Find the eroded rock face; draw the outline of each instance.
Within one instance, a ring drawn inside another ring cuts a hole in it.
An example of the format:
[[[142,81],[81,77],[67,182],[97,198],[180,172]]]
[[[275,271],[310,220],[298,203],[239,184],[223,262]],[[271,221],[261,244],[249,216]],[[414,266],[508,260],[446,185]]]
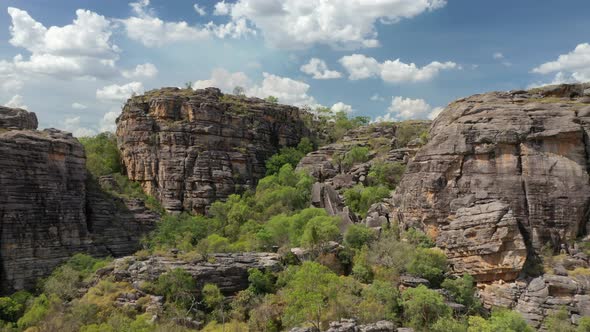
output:
[[[197,91],[167,88],[149,92],[142,96],[131,98],[123,109],[123,113],[117,121],[117,136],[125,168],[130,179],[141,183],[145,191],[161,201],[165,209],[171,212],[186,211],[205,213],[210,204],[217,200],[227,198],[230,194],[254,187],[259,179],[265,175],[265,160],[277,152],[280,147],[297,145],[301,138],[310,134],[303,122],[309,114],[294,107],[268,103],[260,99],[224,95],[217,89],[211,88]]]
[[[0,127],[0,218],[0,293],[34,287],[38,278],[46,276],[58,265],[75,253],[86,252],[99,256],[118,256],[131,253],[137,250],[140,236],[154,227],[155,221],[159,216],[147,210],[142,202],[122,201],[103,193],[99,188],[89,189],[83,146],[70,134],[52,129],[40,131],[32,130],[12,130]],[[28,118],[19,110],[14,114],[21,114],[23,119]]]
[[[13,129],[29,129],[33,130],[37,129],[38,121],[35,113],[30,112],[20,109],[11,108],[0,106],[0,128]]]
[[[437,246],[445,250],[456,273],[470,273],[479,281],[514,280],[522,270],[526,259],[547,243],[558,249],[564,243],[570,243],[578,236],[587,233],[590,193],[589,160],[590,102],[582,95],[589,85],[563,85],[527,91],[497,92],[474,96],[451,103],[432,124],[430,142],[420,150],[409,164],[406,173],[391,202],[391,213],[403,227],[419,227],[436,240]]]

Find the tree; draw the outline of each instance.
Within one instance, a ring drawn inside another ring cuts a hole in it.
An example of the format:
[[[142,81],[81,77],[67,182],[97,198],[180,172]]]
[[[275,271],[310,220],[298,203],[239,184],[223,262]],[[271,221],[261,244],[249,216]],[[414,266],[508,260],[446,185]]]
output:
[[[340,217],[322,216],[317,216],[308,221],[304,228],[301,240],[302,244],[310,248],[317,253],[323,250],[329,242],[338,240],[341,234],[338,225],[340,222]]]
[[[240,86],[235,86],[233,90],[233,94],[237,96],[245,96],[245,90],[244,88]]]
[[[444,278],[444,273],[448,270],[446,255],[438,248],[417,248],[416,254],[406,267],[407,272],[413,275],[421,277],[429,280],[432,286],[436,287],[440,285]]]
[[[164,296],[167,301],[189,310],[195,305],[196,283],[193,277],[189,273],[184,270],[179,268],[175,268],[167,273],[160,275],[156,281],[155,288],[155,293]]]
[[[122,168],[115,135],[109,132],[105,132],[92,137],[84,137],[78,138],[85,148],[86,156],[86,166],[90,173],[96,177],[120,172]]]
[[[189,90],[192,89],[193,85],[193,82],[190,81],[185,83],[185,88]]]
[[[346,204],[352,211],[364,218],[372,205],[390,196],[390,190],[387,188],[382,186],[372,187],[366,187],[361,184],[355,185],[355,187],[348,189],[344,192],[344,196]]]
[[[467,332],[468,327],[466,322],[455,319],[451,317],[441,317],[432,325],[430,330],[433,332]]]
[[[345,244],[354,249],[360,249],[364,246],[370,244],[376,237],[375,231],[372,230],[363,225],[354,224],[349,226],[344,236],[344,240]]]
[[[470,316],[468,320],[469,324],[468,332],[532,332],[535,330],[526,323],[526,322],[518,312],[505,309],[494,309],[491,316],[488,320],[478,316]]]
[[[468,274],[464,274],[461,278],[453,279],[445,279],[441,286],[448,291],[456,302],[465,305],[468,313],[475,313],[481,308],[481,304],[475,296],[476,292],[475,281],[473,277]]]
[[[405,171],[406,166],[404,164],[397,162],[379,162],[373,164],[368,175],[368,181],[372,186],[376,186],[380,185],[388,187],[390,189],[395,189],[399,183]]]
[[[307,321],[320,330],[322,323],[326,318],[326,311],[330,302],[338,296],[338,288],[341,282],[338,276],[325,267],[317,263],[308,261],[303,263],[301,267],[290,267],[283,273],[288,274],[288,281],[283,291],[283,295],[286,303],[286,307],[283,318],[286,323],[290,326],[295,326]]]
[[[266,98],[265,99],[267,102],[276,104],[280,101],[279,100],[277,97],[273,96],[269,96]]]
[[[444,303],[444,298],[438,292],[429,289],[423,285],[419,285],[418,287],[408,289],[402,294],[403,300],[404,315],[409,325],[420,331],[427,331],[439,318],[450,317],[452,312],[452,309]]]

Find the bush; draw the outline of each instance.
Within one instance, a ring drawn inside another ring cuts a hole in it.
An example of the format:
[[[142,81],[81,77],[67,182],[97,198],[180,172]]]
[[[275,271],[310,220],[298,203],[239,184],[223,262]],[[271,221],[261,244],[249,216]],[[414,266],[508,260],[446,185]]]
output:
[[[441,294],[422,285],[415,288],[410,288],[404,291],[402,295],[405,320],[409,323],[409,325],[420,331],[428,331],[431,326],[438,320],[441,318],[451,317],[452,309],[444,303],[444,299]]]
[[[431,326],[431,332],[467,332],[468,327],[466,322],[460,321],[450,317],[442,317],[437,320],[435,324]]]
[[[478,316],[470,316],[468,320],[469,324],[468,332],[533,332],[534,329],[526,323],[526,322],[518,312],[505,309],[497,309],[492,311],[491,317],[487,320],[484,319]]]
[[[399,148],[407,146],[409,143],[415,139],[420,139],[421,144],[426,144],[428,137],[428,128],[421,126],[416,123],[412,121],[406,121],[398,123],[396,132],[397,144]]]
[[[317,252],[324,250],[327,244],[331,241],[335,241],[339,240],[341,234],[338,226],[341,221],[339,217],[321,216],[317,216],[308,221],[303,228],[303,234],[301,238],[301,244]]]
[[[435,245],[434,241],[423,232],[421,230],[414,228],[410,228],[409,230],[404,233],[404,238],[406,239],[412,244],[419,247],[424,248],[431,248],[435,246]]]
[[[400,182],[406,168],[404,164],[397,162],[389,163],[391,162],[379,162],[373,164],[368,175],[368,181],[371,186],[384,186],[390,189],[395,189]]]
[[[289,164],[295,169],[301,159],[307,154],[314,150],[313,145],[308,137],[304,137],[300,142],[296,148],[290,147],[285,147],[280,150],[280,152],[272,156],[267,160],[266,165],[266,175],[270,175],[278,173],[279,171],[284,165]]]
[[[380,281],[376,281],[361,291],[362,299],[358,306],[359,310],[359,318],[362,323],[370,323],[382,320],[397,321],[398,314],[401,310],[401,301],[399,291],[391,283]]]
[[[444,278],[444,274],[447,270],[447,260],[445,254],[440,249],[436,248],[427,249],[421,248],[416,249],[416,255],[409,262],[406,267],[407,272],[413,275],[428,279],[433,287],[438,287]]]
[[[363,246],[362,249],[357,252],[353,260],[354,264],[352,270],[352,275],[359,281],[365,283],[372,283],[374,275],[368,259],[369,255],[369,250],[367,246]]]
[[[202,292],[202,298],[204,303],[209,310],[220,310],[223,303],[224,297],[221,292],[218,286],[214,284],[208,283],[203,286]]]
[[[344,236],[344,240],[345,244],[354,249],[360,249],[364,246],[370,244],[376,237],[375,231],[372,230],[363,225],[355,225],[357,224],[349,226]]]
[[[86,154],[86,166],[92,175],[96,177],[121,172],[121,163],[115,135],[109,132],[105,132],[92,137],[81,137],[79,140],[85,148]]]
[[[571,332],[576,332],[576,328],[571,322],[566,308],[563,308],[558,311],[554,312],[545,319],[544,324],[548,331]]]
[[[188,309],[194,305],[196,292],[196,283],[192,276],[187,272],[179,268],[177,268],[159,276],[154,286],[155,293],[164,297],[169,303],[173,303],[183,308]]]
[[[479,301],[476,297],[476,292],[475,281],[473,277],[468,274],[464,274],[461,278],[455,279],[445,279],[441,286],[448,291],[456,302],[465,305],[467,309],[469,314],[477,312],[482,307]]]
[[[346,170],[350,169],[353,165],[365,162],[369,160],[369,148],[356,146],[349,151],[344,154],[344,156],[336,156],[336,161],[339,161],[341,166]]]
[[[19,328],[24,330],[30,327],[34,326],[43,320],[50,312],[51,308],[59,303],[60,301],[57,296],[53,295],[48,296],[42,293],[39,297],[35,298],[32,304],[21,318],[18,320],[17,325]]]
[[[250,284],[249,289],[255,294],[262,294],[271,293],[274,291],[274,287],[275,279],[271,272],[263,272],[258,269],[252,269],[254,268],[248,270],[248,280]]]
[[[416,254],[415,247],[406,242],[400,241],[394,229],[383,233],[378,240],[371,244],[369,252],[369,261],[376,270],[376,277],[382,278],[387,276],[378,274],[379,270],[383,270],[383,272],[388,274],[389,279],[394,278],[404,272],[408,264],[413,261]]]
[[[358,214],[363,218],[365,217],[370,207],[374,204],[390,196],[390,190],[387,188],[382,186],[374,187],[364,187],[361,183],[352,188],[345,191],[344,196],[346,204],[352,211]]]

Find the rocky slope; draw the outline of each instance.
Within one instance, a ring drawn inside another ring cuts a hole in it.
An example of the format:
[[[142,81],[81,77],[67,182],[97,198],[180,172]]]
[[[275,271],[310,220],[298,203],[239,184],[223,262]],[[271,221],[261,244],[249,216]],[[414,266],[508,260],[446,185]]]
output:
[[[52,129],[36,131],[37,119],[35,115],[19,109],[0,108],[0,115],[0,150],[0,236],[0,293],[34,286],[38,278],[48,275],[55,267],[76,252],[88,252],[100,256],[129,254],[137,249],[139,237],[152,227],[158,216],[146,210],[141,202],[123,202],[102,192],[99,188],[89,190],[84,148],[71,134]]]
[[[117,136],[125,168],[130,179],[141,183],[145,191],[160,200],[166,210],[172,212],[185,211],[204,213],[210,204],[219,199],[226,199],[230,194],[252,188],[265,173],[265,160],[284,146],[292,146],[298,144],[301,138],[311,134],[303,122],[311,115],[294,107],[269,103],[259,99],[225,95],[217,89],[193,90],[170,88],[160,89],[129,99],[117,121]]]

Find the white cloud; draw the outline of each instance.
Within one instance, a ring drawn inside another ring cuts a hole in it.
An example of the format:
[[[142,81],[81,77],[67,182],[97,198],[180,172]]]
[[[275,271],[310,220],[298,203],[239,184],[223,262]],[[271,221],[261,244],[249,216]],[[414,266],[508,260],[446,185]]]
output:
[[[150,0],[141,0],[141,1],[130,4],[135,15],[125,19],[120,20],[123,24],[130,39],[138,41],[148,47],[154,47],[176,42],[200,40],[206,39],[210,36],[210,32],[206,28],[192,27],[186,21],[172,22],[166,22],[155,16],[154,11],[149,6]]]
[[[333,113],[343,112],[347,114],[350,114],[354,112],[354,110],[351,105],[345,104],[343,102],[339,102],[335,104],[330,108]]]
[[[441,70],[461,69],[456,63],[450,61],[442,63],[437,61],[434,61],[423,67],[418,67],[413,63],[407,64],[402,62],[398,59],[392,61],[390,60],[380,63],[374,58],[359,54],[352,54],[354,55],[342,57],[339,61],[345,68],[349,74],[349,79],[354,80],[364,79],[374,77],[379,77],[385,81],[398,83],[403,82],[418,82],[429,81],[438,75]]]
[[[333,47],[346,48],[375,47],[379,45],[376,23],[387,24],[392,24],[404,19],[411,18],[427,11],[438,9],[447,4],[445,0],[381,0],[375,1],[341,0],[238,0],[235,4],[230,4],[223,1],[216,4],[214,15],[231,15],[233,21],[244,17],[260,30],[271,45],[282,48],[305,48],[317,44],[329,45]]]
[[[212,22],[210,22],[205,26],[211,33],[221,39],[226,38],[231,38],[238,39],[236,38],[246,37],[250,35],[256,35],[256,31],[248,26],[247,20],[242,18],[237,20],[231,21],[225,24],[217,25]]]
[[[373,101],[378,102],[385,101],[385,98],[381,96],[377,93],[370,97],[370,100]]]
[[[226,3],[225,1],[220,1],[222,2],[219,2],[215,5],[213,14],[219,16],[224,16],[229,14],[230,12],[230,8],[231,4]]]
[[[323,60],[316,58],[311,58],[308,63],[300,67],[301,71],[309,75],[312,75],[314,79],[320,79],[320,80],[340,78],[342,76],[340,72],[331,70],[329,70],[327,64]]]
[[[52,26],[48,28],[35,20],[25,11],[10,6],[7,11],[13,21],[10,27],[11,36],[10,45],[23,48],[32,53],[28,59],[18,54],[10,65],[13,71],[23,74],[43,74],[62,79],[68,79],[80,77],[97,77],[106,78],[116,75],[115,62],[119,57],[120,49],[110,41],[112,30],[111,22],[104,17],[90,11],[80,9],[76,11],[77,18],[70,24],[62,27]],[[2,65],[6,66],[7,62]]]
[[[71,132],[75,137],[84,137],[96,135],[96,131],[92,129],[85,127],[81,126],[81,121],[79,116],[68,118],[64,120],[62,125],[64,130]]]
[[[74,109],[79,110],[83,110],[89,108],[85,105],[77,102],[73,102],[75,103],[72,103],[71,107]]]
[[[142,82],[132,82],[124,85],[119,85],[115,84],[106,86],[96,91],[96,95],[97,99],[104,101],[124,101],[134,94],[141,94],[145,91]]]
[[[17,94],[18,95],[14,95],[5,105],[6,107],[17,108],[26,109],[28,108],[24,103],[23,97],[22,96]]]
[[[244,72],[230,72],[222,68],[213,69],[210,79],[195,81],[193,87],[196,89],[210,87],[216,87],[227,93],[231,93],[236,86],[244,88],[246,95],[262,98],[273,96],[278,98],[280,103],[300,106],[305,105],[317,105],[316,100],[308,94],[310,87],[307,83],[295,80],[285,77],[278,76],[267,73],[263,73],[263,81],[259,84],[255,84]]]
[[[207,13],[204,8],[198,5],[199,4],[194,4],[194,9],[198,15],[203,16],[207,15]]]
[[[392,97],[392,102],[384,116],[380,116],[376,118],[375,122],[392,121],[400,121],[410,119],[434,119],[444,109],[441,107],[431,107],[424,99],[417,99],[405,98],[400,96]]]
[[[537,67],[532,70],[533,73],[544,74],[557,73],[554,82],[583,82],[590,81],[590,43],[583,43],[576,46],[574,50],[566,54],[559,55],[557,59],[553,61],[547,62]]]
[[[144,63],[146,64],[142,64],[135,66],[137,67],[133,70],[126,70],[122,71],[122,73],[123,77],[128,78],[151,78],[155,77],[158,73],[158,70],[156,66],[150,63]]]
[[[104,114],[103,118],[100,121],[100,132],[105,132],[107,131],[115,133],[116,129],[116,120],[118,116],[119,116],[121,112],[119,111],[112,111]]]
[[[499,59],[503,59],[504,57],[503,53],[499,52],[495,52],[493,55],[493,58],[499,60]]]

